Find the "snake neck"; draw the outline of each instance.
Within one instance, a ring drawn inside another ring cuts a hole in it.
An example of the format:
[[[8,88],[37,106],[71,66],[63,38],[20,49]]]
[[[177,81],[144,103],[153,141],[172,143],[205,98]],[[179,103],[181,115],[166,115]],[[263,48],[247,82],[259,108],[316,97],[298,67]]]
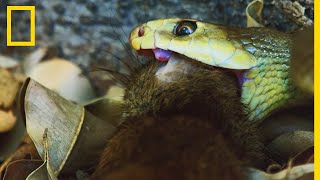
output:
[[[229,31],[231,41],[239,41],[243,47],[245,49],[249,52],[254,55],[257,60],[257,65],[242,73],[240,78],[242,89],[242,103],[246,105],[250,120],[261,121],[277,110],[293,105],[297,104],[303,95],[294,85],[289,74],[291,50],[291,43],[292,45],[291,37],[287,34],[272,30],[263,28],[250,28],[248,29],[241,29]]]

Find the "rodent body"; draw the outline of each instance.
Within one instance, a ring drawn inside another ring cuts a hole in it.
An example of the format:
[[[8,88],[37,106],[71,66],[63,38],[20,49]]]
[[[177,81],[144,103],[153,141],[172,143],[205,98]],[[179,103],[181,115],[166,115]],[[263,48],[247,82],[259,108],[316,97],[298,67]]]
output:
[[[240,102],[239,89],[235,78],[232,73],[227,72],[216,69],[205,69],[200,67],[192,74],[182,74],[178,81],[170,83],[164,83],[156,79],[154,75],[160,63],[151,61],[140,73],[134,75],[132,81],[127,88],[123,110],[125,121],[119,130],[109,142],[101,158],[93,179],[198,179],[208,179],[214,177],[218,179],[242,179],[242,165],[254,165],[262,158],[261,151],[262,147],[254,124],[247,120],[242,110],[243,106]]]

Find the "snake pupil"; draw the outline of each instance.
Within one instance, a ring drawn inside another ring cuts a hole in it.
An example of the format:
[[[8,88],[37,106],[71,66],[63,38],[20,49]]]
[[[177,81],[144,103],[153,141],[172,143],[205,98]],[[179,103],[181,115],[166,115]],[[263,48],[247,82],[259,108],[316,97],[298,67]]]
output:
[[[178,36],[182,36],[191,34],[196,30],[197,26],[195,22],[191,21],[182,21],[180,22],[175,26],[174,31],[173,33]]]

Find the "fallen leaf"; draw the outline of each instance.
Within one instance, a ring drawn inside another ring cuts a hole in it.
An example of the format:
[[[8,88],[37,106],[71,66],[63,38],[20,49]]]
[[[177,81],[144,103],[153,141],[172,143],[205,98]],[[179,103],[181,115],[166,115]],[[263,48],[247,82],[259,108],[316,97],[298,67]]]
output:
[[[263,7],[263,0],[253,0],[252,2],[247,5],[246,11],[247,23],[247,27],[262,27],[264,26],[260,23],[261,21],[261,14]]]
[[[56,177],[52,177],[48,171],[48,165],[47,161],[45,162],[39,167],[34,171],[30,173],[26,179],[27,180],[57,180],[57,178]]]
[[[309,163],[313,163],[314,161],[314,146],[313,146],[311,147],[310,147],[304,151],[295,156],[292,161],[294,165],[300,165]]]
[[[282,134],[297,131],[313,131],[314,129],[314,119],[313,106],[307,106],[305,107],[297,107],[279,111],[275,113],[262,122],[259,126],[259,133],[260,131],[262,137],[265,144],[268,144]]]
[[[25,126],[23,121],[21,117],[18,114],[16,124],[9,132],[3,133],[0,134],[0,161],[2,161],[8,158],[18,147],[21,143],[25,135]],[[14,113],[17,114],[19,113]]]
[[[299,88],[313,97],[314,93],[314,27],[313,25],[301,31],[295,33],[293,37],[293,46],[290,70],[290,75],[292,76],[293,82]]]
[[[300,153],[306,150],[314,145],[314,133],[310,131],[294,131],[296,132],[291,132],[283,134],[277,138],[267,145],[266,146],[267,151],[272,158],[272,159],[281,164],[286,163],[289,159],[293,158]]]
[[[31,173],[39,167],[43,162],[42,160],[19,160],[12,162],[7,166],[4,176],[3,180],[19,180],[26,179],[30,173]]]
[[[31,173],[30,173],[26,179],[27,180],[57,180],[57,175],[55,175],[49,163],[49,159],[48,157],[49,153],[48,134],[48,129],[45,129],[43,133],[42,139],[42,143],[44,151],[43,160],[43,164],[38,168]]]
[[[0,107],[9,108],[13,103],[15,99],[17,93],[19,89],[19,83],[7,70],[0,68],[0,90],[1,88],[0,95]]]
[[[1,176],[8,165],[15,161],[20,160],[24,160],[22,159],[28,160],[41,159],[32,141],[27,143],[23,142],[18,149],[14,152],[8,157],[6,159],[1,165],[0,168],[0,178]]]
[[[249,168],[247,172],[248,180],[298,180],[298,178],[303,178],[306,176],[310,176],[311,173],[311,176],[314,172],[314,164],[307,164],[298,166],[292,167],[290,167],[277,173],[272,174],[266,173],[257,169]]]
[[[13,128],[16,123],[16,118],[13,114],[12,111],[7,111],[9,112],[3,111],[0,110],[0,133],[8,132],[9,131]]]
[[[42,132],[48,129],[47,137],[48,145],[48,166],[51,169],[54,176],[58,176],[60,172],[71,172],[80,168],[89,167],[97,163],[100,154],[104,148],[106,140],[108,140],[115,130],[115,126],[111,125],[108,121],[101,120],[85,110],[83,106],[78,105],[61,97],[55,92],[45,87],[33,80],[30,80],[26,87],[25,94],[20,94],[24,100],[24,108],[26,117],[27,131],[34,143],[42,159],[45,160],[45,149],[42,142]]]

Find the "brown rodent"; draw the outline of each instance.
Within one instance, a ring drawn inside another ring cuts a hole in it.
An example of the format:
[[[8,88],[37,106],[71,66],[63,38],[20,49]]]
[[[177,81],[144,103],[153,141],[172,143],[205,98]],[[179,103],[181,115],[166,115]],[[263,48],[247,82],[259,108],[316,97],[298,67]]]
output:
[[[244,166],[255,166],[260,159],[262,159],[261,152],[262,145],[256,131],[254,124],[248,121],[246,115],[243,110],[243,106],[240,102],[240,89],[236,77],[231,73],[221,69],[191,64],[193,71],[189,73],[178,73],[172,74],[176,80],[169,82],[163,82],[158,80],[155,75],[161,63],[152,61],[135,73],[127,85],[123,105],[123,118],[124,122],[112,139],[108,141],[105,149],[102,154],[100,162],[91,178],[96,179],[138,180],[155,179],[188,179],[244,179]]]

